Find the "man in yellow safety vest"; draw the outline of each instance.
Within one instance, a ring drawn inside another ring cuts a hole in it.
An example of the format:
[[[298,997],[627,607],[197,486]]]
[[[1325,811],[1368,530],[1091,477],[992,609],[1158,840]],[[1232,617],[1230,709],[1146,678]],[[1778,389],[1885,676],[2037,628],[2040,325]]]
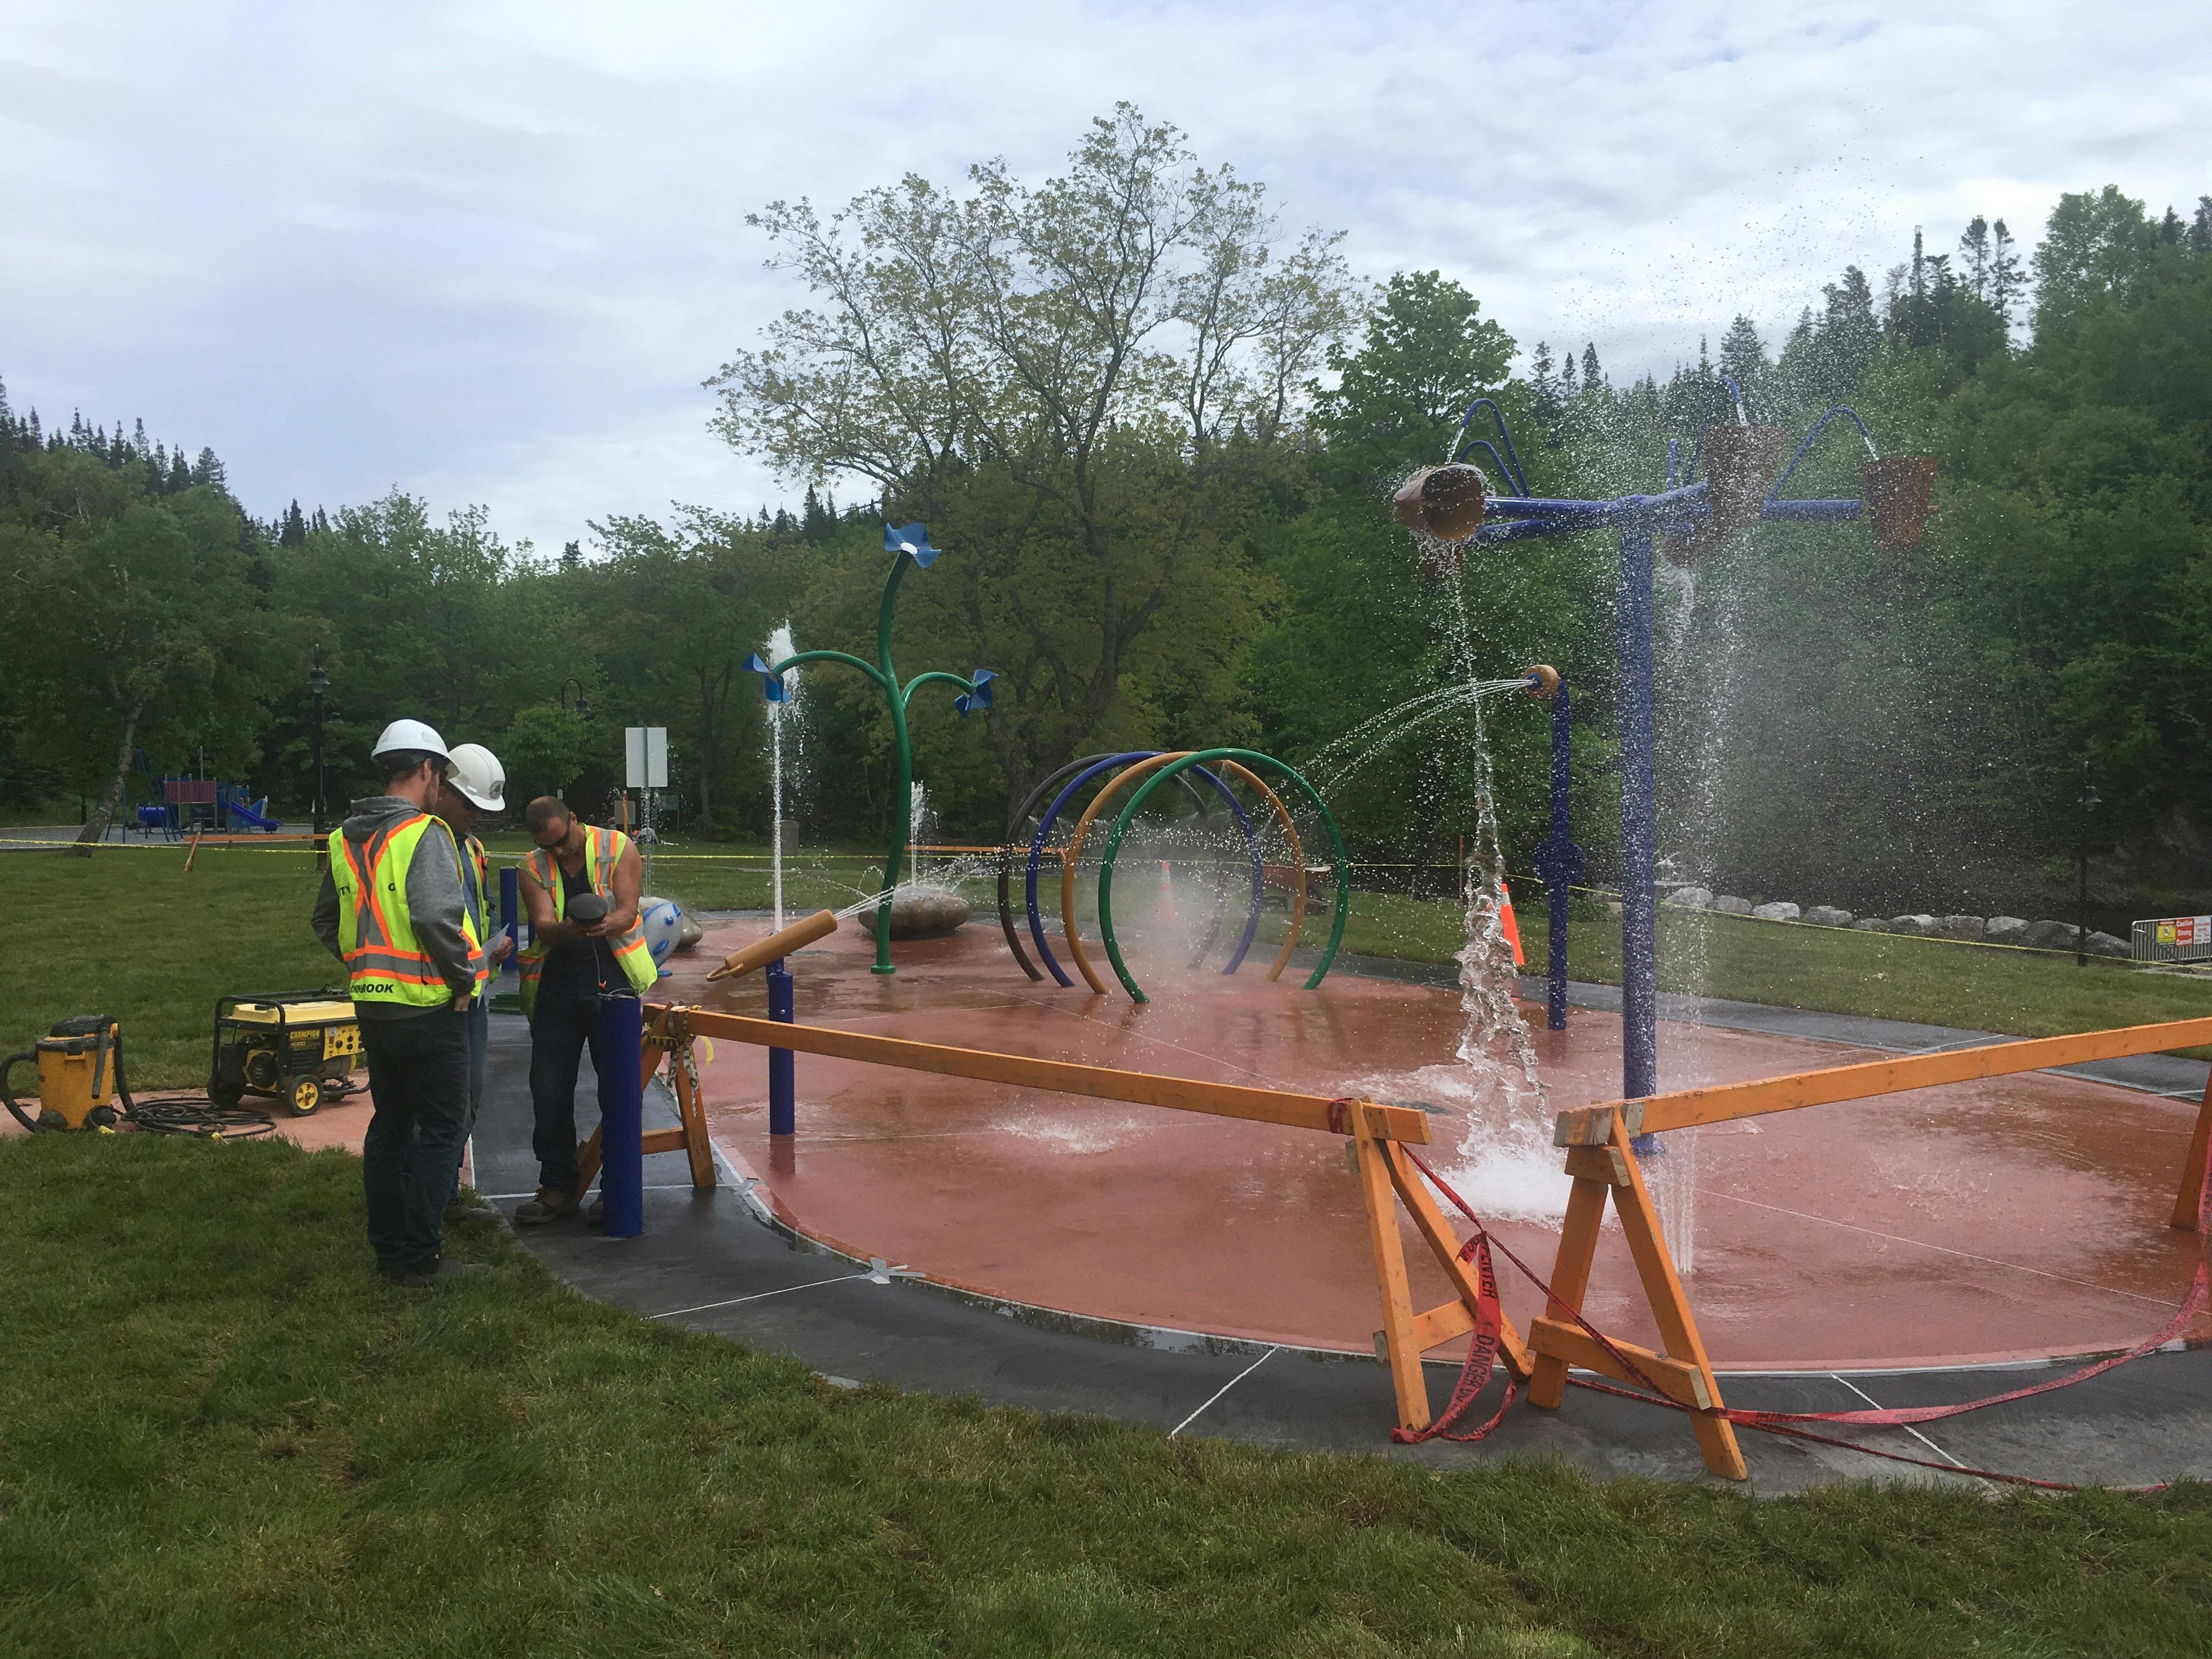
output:
[[[514,1213],[521,1225],[544,1224],[575,1212],[580,1200],[574,1097],[581,1054],[589,1046],[604,1110],[608,1085],[601,1040],[600,999],[608,995],[637,996],[654,982],[658,972],[638,922],[642,863],[635,846],[618,830],[586,825],[556,797],[541,797],[528,805],[525,819],[536,847],[525,865],[520,884],[533,939],[520,957],[521,1006],[532,1023],[531,1086],[534,1115],[533,1149],[540,1164],[538,1190]],[[584,922],[568,919],[571,902],[592,895],[606,907],[599,921]]]
[[[380,1275],[392,1283],[416,1288],[472,1268],[443,1258],[442,1217],[465,1131],[469,1079],[468,1012],[476,996],[483,963],[480,938],[467,904],[461,856],[449,828],[426,810],[450,762],[444,741],[424,722],[403,719],[387,726],[371,754],[386,793],[355,801],[343,825],[328,837],[329,860],[312,918],[315,933],[346,964],[374,1105],[362,1150],[368,1231]]]

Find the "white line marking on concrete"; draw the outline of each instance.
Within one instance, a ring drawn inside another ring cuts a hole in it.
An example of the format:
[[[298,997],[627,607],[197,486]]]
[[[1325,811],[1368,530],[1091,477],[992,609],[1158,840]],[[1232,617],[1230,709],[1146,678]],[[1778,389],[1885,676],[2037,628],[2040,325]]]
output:
[[[1916,1439],[1956,1468],[1964,1468],[1963,1463],[1911,1425],[1897,1425]],[[1884,1409],[1875,1399],[1840,1374],[1830,1373],[1831,1376],[1856,1395],[1870,1407],[1878,1410]]]
[[[1277,1352],[1278,1348],[1271,1347],[1203,1403],[1170,1431],[1170,1437],[1175,1437]]]
[[[649,1318],[662,1319],[737,1305],[821,1285],[848,1282],[868,1282],[872,1275],[866,1272],[857,1273],[846,1273],[763,1292],[650,1315]]]

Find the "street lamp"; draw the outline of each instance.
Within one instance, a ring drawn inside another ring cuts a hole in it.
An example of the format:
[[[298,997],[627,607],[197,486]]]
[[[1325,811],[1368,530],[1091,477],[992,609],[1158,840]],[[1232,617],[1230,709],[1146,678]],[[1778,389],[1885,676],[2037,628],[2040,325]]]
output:
[[[2082,764],[2082,791],[2078,803],[2080,809],[2077,840],[2077,930],[2076,957],[2077,967],[2087,966],[2087,952],[2088,887],[2087,866],[2089,824],[2092,813],[2102,804],[2094,788],[2090,762],[2085,759]]]
[[[572,707],[568,696],[568,687],[573,686],[576,689],[573,704],[573,711],[580,720],[589,723],[593,717],[581,683],[576,677],[571,676],[562,681],[559,696],[559,705],[562,712],[570,712]]]
[[[894,805],[897,820],[887,854],[876,921],[877,957],[871,971],[883,975],[896,972],[889,954],[892,896],[910,832],[913,759],[907,714],[913,693],[926,683],[941,682],[959,689],[953,705],[963,720],[969,713],[988,711],[994,705],[994,671],[978,668],[969,678],[940,670],[924,672],[902,685],[892,660],[891,634],[896,594],[908,567],[927,569],[943,551],[930,544],[925,526],[918,522],[901,527],[884,526],[884,550],[894,555],[878,606],[878,662],[872,665],[854,655],[834,650],[809,650],[770,664],[756,652],[744,663],[746,672],[761,674],[768,702],[784,700],[783,673],[810,661],[835,661],[859,670],[883,692],[890,716],[896,765]]]
[[[325,776],[324,710],[328,679],[323,667],[323,651],[319,641],[313,644],[311,670],[306,684],[313,696],[314,791],[312,822],[319,849],[323,848],[327,830]]]

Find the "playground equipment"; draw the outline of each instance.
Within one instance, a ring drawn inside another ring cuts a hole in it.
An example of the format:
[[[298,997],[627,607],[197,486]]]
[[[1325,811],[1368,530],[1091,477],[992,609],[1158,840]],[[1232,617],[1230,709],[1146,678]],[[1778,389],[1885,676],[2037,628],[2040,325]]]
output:
[[[111,1015],[72,1017],[58,1022],[29,1049],[13,1054],[0,1062],[0,1102],[27,1130],[111,1128],[118,1122],[117,1099],[126,1114],[132,1105],[124,1076],[124,1051],[119,1021]],[[15,1066],[34,1062],[40,1079],[35,1117],[18,1101],[9,1084]]]
[[[350,1074],[362,1060],[362,1044],[353,1003],[342,994],[321,990],[224,996],[216,1005],[208,1095],[216,1107],[235,1107],[246,1094],[277,1099],[293,1116],[310,1116],[331,1097],[351,1091]]]
[[[1706,425],[1685,468],[1677,441],[1669,441],[1666,487],[1661,494],[1601,501],[1541,498],[1531,495],[1501,409],[1488,397],[1472,401],[1459,424],[1444,466],[1417,473],[1398,494],[1397,517],[1425,538],[1423,558],[1439,574],[1454,567],[1462,550],[1607,528],[1617,531],[1619,593],[1624,1042],[1622,1095],[1640,1099],[1658,1091],[1653,564],[1655,542],[1663,536],[1686,562],[1727,535],[1759,523],[1841,522],[1871,517],[1879,546],[1898,551],[1917,544],[1929,515],[1935,463],[1924,458],[1881,457],[1863,418],[1841,404],[1823,413],[1771,485],[1765,481],[1781,450],[1778,429],[1752,426],[1741,392],[1730,377],[1718,378],[1735,404],[1735,425]],[[1829,421],[1840,414],[1856,425],[1871,458],[1863,467],[1860,499],[1787,500],[1781,493]],[[1515,493],[1496,495],[1466,457],[1480,449]],[[1486,408],[1494,422],[1498,443],[1468,433]]]
[[[894,556],[879,603],[877,635],[878,659],[873,665],[849,653],[831,650],[800,651],[771,664],[755,653],[747,659],[745,669],[763,676],[764,696],[772,703],[785,700],[784,673],[813,661],[836,662],[860,671],[884,695],[890,720],[896,769],[894,794],[898,816],[886,856],[876,921],[877,953],[872,972],[886,975],[896,972],[890,953],[892,895],[898,884],[902,860],[911,835],[913,757],[906,713],[914,693],[925,684],[938,681],[959,688],[953,707],[963,719],[969,712],[991,708],[995,671],[978,667],[969,678],[944,671],[924,672],[902,684],[892,659],[891,635],[897,592],[908,565],[926,569],[942,552],[929,543],[926,527],[918,521],[902,527],[884,526],[884,548]]]

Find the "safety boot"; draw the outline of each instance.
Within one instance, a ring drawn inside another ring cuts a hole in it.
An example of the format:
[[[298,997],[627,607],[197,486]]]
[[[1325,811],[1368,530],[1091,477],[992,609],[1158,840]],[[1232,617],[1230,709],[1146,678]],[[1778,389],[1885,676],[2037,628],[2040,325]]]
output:
[[[547,1224],[575,1213],[580,1206],[575,1193],[541,1187],[532,1200],[526,1200],[515,1210],[513,1218],[518,1224],[530,1226]]]

